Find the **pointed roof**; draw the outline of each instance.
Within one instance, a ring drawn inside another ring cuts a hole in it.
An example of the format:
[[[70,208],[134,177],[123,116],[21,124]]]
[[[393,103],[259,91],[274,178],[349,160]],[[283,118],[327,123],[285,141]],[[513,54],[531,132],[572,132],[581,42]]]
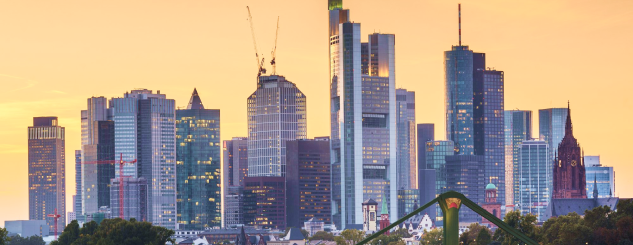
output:
[[[569,101],[568,102],[568,113],[566,121],[565,130],[565,136],[570,135],[568,136],[573,136],[573,128],[571,119],[571,115]]]
[[[387,215],[389,214],[386,201],[387,198],[383,196],[382,201],[381,214],[385,214]]]
[[[594,175],[594,181],[593,196],[594,198],[598,198],[598,194],[599,194],[597,186],[597,179],[596,175],[598,174]]]
[[[288,234],[284,237],[284,240],[290,241],[299,240],[304,240],[305,238],[301,232],[302,231],[298,228],[293,228],[295,227],[289,229]]]
[[[187,109],[204,109],[204,107],[199,96],[197,91],[195,87],[191,97],[187,107]]]
[[[237,238],[235,242],[235,245],[247,245],[251,242],[249,242],[249,238],[246,235],[244,230],[244,226],[241,226],[241,230],[240,233]]]
[[[378,203],[374,200],[370,198],[366,200],[361,204],[366,205],[377,205]]]

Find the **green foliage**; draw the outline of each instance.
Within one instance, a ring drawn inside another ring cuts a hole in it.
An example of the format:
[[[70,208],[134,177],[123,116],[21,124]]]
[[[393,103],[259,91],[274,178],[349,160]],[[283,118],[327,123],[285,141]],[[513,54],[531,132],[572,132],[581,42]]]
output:
[[[506,214],[503,221],[510,226],[516,229],[535,241],[538,241],[539,228],[536,225],[537,221],[537,217],[532,214],[521,215],[520,211],[513,211]],[[506,232],[502,229],[497,229],[494,234],[493,239],[500,242],[505,245],[506,244],[523,244],[519,239]]]
[[[310,235],[308,231],[303,229],[301,229],[301,232],[304,238],[307,239],[311,236]]]
[[[477,223],[473,223],[468,226],[468,231],[461,234],[460,237],[459,241],[463,244],[467,245],[474,244],[479,244],[478,240],[479,240],[478,236],[480,236],[482,232],[488,233],[487,234],[489,238],[490,236],[490,230],[485,226],[480,225]],[[485,243],[486,245],[491,241],[488,241],[488,243]]]
[[[347,243],[345,239],[343,237],[339,236],[335,236],[334,238],[334,242],[335,241],[337,245],[347,245]]]
[[[332,233],[324,231],[318,231],[309,239],[312,240],[319,240],[330,241],[334,241],[334,237]]]
[[[342,232],[341,235],[345,241],[346,241],[350,244],[355,244],[361,241],[365,237],[365,233],[363,231],[354,229],[347,229]]]
[[[4,228],[0,228],[0,245],[6,245],[9,240],[8,236],[8,231]]]
[[[420,245],[442,245],[443,230],[442,229],[436,228],[425,233],[420,240]]]
[[[85,224],[80,230],[75,220],[69,224],[57,241],[52,242],[51,245],[131,245],[140,244],[163,245],[168,241],[175,243],[170,237],[175,232],[162,227],[154,226],[148,222],[138,222],[133,219],[128,221],[118,218],[114,219],[105,219],[99,224],[93,221]]]
[[[487,228],[485,229],[481,229],[476,238],[476,240],[475,240],[477,245],[488,245],[493,240],[491,240],[492,238],[489,230]]]
[[[45,245],[45,243],[42,237],[33,235],[35,236],[33,236],[28,237],[24,238],[20,236],[16,236],[10,238],[12,239],[7,243],[5,244],[10,245]]]
[[[543,244],[558,244],[562,245],[583,244],[590,240],[592,231],[589,227],[587,227],[583,221],[582,217],[574,212],[567,215],[552,218],[546,221],[543,225],[543,229],[542,240]]]
[[[410,235],[407,229],[401,228],[399,229],[398,229],[393,232],[391,232],[391,235],[397,235],[402,238],[408,238],[412,237],[411,233]]]

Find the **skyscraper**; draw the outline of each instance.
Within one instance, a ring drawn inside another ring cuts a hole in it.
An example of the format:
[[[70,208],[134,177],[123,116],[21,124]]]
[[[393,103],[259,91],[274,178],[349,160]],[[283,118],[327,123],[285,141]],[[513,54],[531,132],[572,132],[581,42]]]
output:
[[[331,225],[331,170],[329,144],[329,137],[318,137],[314,139],[287,141],[287,163],[286,190],[287,226],[292,227],[301,227],[305,221],[310,220],[323,222]]]
[[[138,221],[148,221],[149,217],[148,209],[150,205],[148,202],[148,181],[142,177],[140,178],[112,178],[110,184],[110,195],[111,204],[110,202],[111,212],[114,216],[119,217],[121,205],[123,207],[123,218],[127,220],[134,218]],[[119,191],[123,189],[123,205],[120,204],[120,196]],[[122,188],[120,186],[121,182],[123,184]]]
[[[33,126],[28,127],[28,165],[29,209],[29,220],[44,220],[53,232],[56,224],[59,229],[65,227],[66,219],[65,170],[65,128],[58,125],[58,121],[57,117],[33,117]],[[56,209],[61,216],[55,225],[53,218],[46,216],[49,214],[54,214]]]
[[[576,139],[573,135],[573,129],[570,110],[568,106],[568,110],[565,127],[565,135],[558,147],[558,154],[555,156],[553,176],[553,191],[552,198],[554,199],[571,198],[587,198],[585,168],[583,156],[584,155]]]
[[[88,215],[99,212],[99,208],[105,206],[110,206],[110,183],[111,179],[115,178],[115,164],[113,164],[115,159],[114,150],[115,141],[114,140],[114,121],[92,121],[90,131],[89,143],[82,146],[82,158],[83,162],[82,171],[82,214]]]
[[[259,229],[285,229],[286,225],[286,182],[285,177],[277,177],[265,176],[263,177],[249,177],[245,178],[244,197],[244,222]]]
[[[446,166],[446,189],[449,191],[457,191],[472,201],[480,205],[484,204],[484,189],[482,188],[486,182],[484,173],[485,169],[485,165],[484,156],[470,155],[445,156]],[[476,222],[480,220],[479,215],[467,207],[463,206],[459,212],[459,220],[463,222]]]
[[[442,194],[447,191],[447,186],[446,177],[447,173],[446,166],[446,157],[455,155],[458,150],[452,141],[427,141],[425,150],[426,152],[426,159],[427,169],[431,169],[435,170],[435,191],[436,195]],[[443,217],[439,206],[435,205],[436,207],[435,218]],[[423,205],[427,203],[422,203],[419,205]]]
[[[397,186],[400,189],[417,189],[418,180],[416,150],[416,136],[415,132],[416,128],[415,117],[415,92],[404,89],[396,89],[396,104],[397,136],[397,160],[398,181]]]
[[[202,230],[208,227],[221,227],[221,165],[220,156],[221,152],[220,141],[220,110],[214,109],[205,109],[195,88],[186,109],[176,110],[176,139],[177,207],[177,217],[180,229],[187,229]]]
[[[256,91],[247,99],[248,133],[248,177],[267,176],[285,176],[286,168],[286,141],[290,140],[303,139],[307,138],[306,98],[296,85],[280,75],[273,75],[269,76],[260,76]]]
[[[362,201],[370,198],[381,202],[383,197],[388,197],[389,213],[397,214],[397,208],[396,113],[395,68],[395,35],[374,33],[369,35],[367,43],[361,43],[360,23],[349,23],[349,10],[342,10],[342,1],[329,1],[328,7],[330,16],[329,26],[331,113],[331,145],[333,192],[333,220],[337,227],[345,228],[349,224],[359,224],[363,222]],[[392,215],[389,219],[396,220],[397,215]]]
[[[175,100],[167,99],[165,94],[155,93],[146,89],[138,89],[124,94],[123,98],[114,98],[110,100],[110,106],[115,124],[115,156],[122,156],[123,161],[137,160],[136,164],[128,164],[123,167],[123,175],[135,178],[144,177],[148,183],[148,221],[156,225],[172,229],[176,228],[176,155],[175,132]],[[118,165],[116,167],[116,177],[119,177]]]
[[[82,156],[81,150],[75,150],[75,177],[76,191],[76,195],[73,195],[74,199],[74,203],[73,212],[76,214],[74,215],[81,214],[82,210],[82,202],[81,198],[82,188],[82,173],[81,154]]]
[[[522,142],[520,152],[520,160],[518,168],[518,190],[519,196],[517,197],[518,203],[518,209],[524,215],[528,213],[534,214],[538,216],[539,221],[544,221],[546,209],[550,202],[552,187],[552,161],[549,161],[549,147],[546,141],[532,140],[527,140]]]
[[[565,132],[565,124],[567,116],[567,108],[551,108],[547,109],[543,109],[539,110],[539,138],[547,142],[549,146],[550,161],[553,161],[558,149],[558,146],[562,140],[564,136]]]
[[[513,111],[505,111],[504,123],[505,133],[505,149],[506,181],[506,205],[514,205],[518,203],[519,193],[518,185],[519,185],[518,172],[520,157],[521,144],[524,140],[528,140],[532,139],[531,131],[532,131],[532,111],[511,110]]]
[[[425,123],[421,124],[417,124],[417,153],[418,161],[417,161],[419,169],[427,169],[426,160],[426,153],[425,149],[426,145],[426,142],[435,140],[434,133],[434,124],[430,123]]]
[[[473,83],[474,72],[478,69],[485,69],[484,64],[475,63],[473,58],[474,52],[466,46],[453,46],[451,51],[445,51],[444,55],[445,65],[445,79],[446,93],[445,97],[446,101],[446,131],[447,139],[453,141],[459,150],[459,154],[474,155],[474,139],[475,135],[474,131],[473,110],[474,98]],[[477,59],[477,61],[482,61],[482,59]]]
[[[230,187],[235,186],[244,186],[244,178],[247,177],[248,171],[247,137],[234,137],[230,140],[225,140],[223,143],[223,164],[224,182],[223,184],[225,191]]]
[[[584,156],[584,160],[586,172],[586,186],[587,194],[588,198],[594,198],[593,194],[594,186],[597,185],[598,197],[601,198],[615,197],[616,192],[615,187],[615,174],[614,167],[604,166],[600,163],[600,156]]]

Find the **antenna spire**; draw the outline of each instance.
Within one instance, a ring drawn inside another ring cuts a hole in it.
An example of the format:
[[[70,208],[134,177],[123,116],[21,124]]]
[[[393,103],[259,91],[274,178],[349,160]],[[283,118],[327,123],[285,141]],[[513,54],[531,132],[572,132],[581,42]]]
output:
[[[463,45],[461,43],[461,3],[459,3],[458,6],[458,19],[459,35],[459,46]]]

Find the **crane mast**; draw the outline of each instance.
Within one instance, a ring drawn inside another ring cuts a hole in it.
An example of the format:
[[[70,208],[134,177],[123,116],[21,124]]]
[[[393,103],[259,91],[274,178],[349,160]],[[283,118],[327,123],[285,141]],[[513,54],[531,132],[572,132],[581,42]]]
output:
[[[263,67],[264,63],[264,58],[262,57],[260,63],[260,60],[257,47],[256,40],[253,23],[252,18],[252,16],[250,12],[250,8],[247,6],[248,15],[248,19],[250,23],[251,33],[252,35],[255,52],[256,58],[256,64],[258,68],[257,80],[259,81],[259,78],[261,75],[266,73],[266,69]]]
[[[276,34],[275,39],[275,43],[272,53],[271,51],[272,57],[270,64],[272,65],[272,74],[275,75],[276,75],[276,49],[278,37],[279,23],[279,16],[278,16]]]

